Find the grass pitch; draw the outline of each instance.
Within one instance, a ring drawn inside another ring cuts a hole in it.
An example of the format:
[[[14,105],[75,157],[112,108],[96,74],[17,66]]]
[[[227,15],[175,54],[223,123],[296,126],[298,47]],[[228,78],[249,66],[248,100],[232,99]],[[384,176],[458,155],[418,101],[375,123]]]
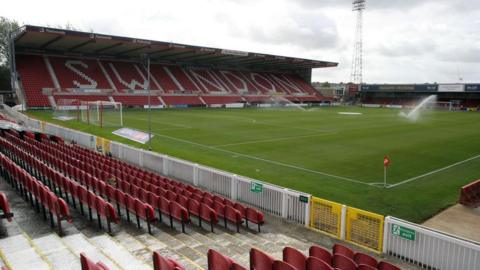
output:
[[[315,108],[305,111],[294,109],[174,109],[152,110],[152,130],[154,135],[152,146],[155,151],[275,184],[309,193],[315,196],[386,215],[390,215],[416,222],[421,222],[458,200],[460,187],[480,177],[480,113],[425,111],[418,122],[411,122],[399,116],[399,111],[392,109],[371,109],[351,107]],[[115,128],[101,128],[74,121],[65,122],[54,120],[50,111],[29,111],[33,117],[143,148],[147,147],[110,134]],[[147,112],[143,110],[123,110],[124,126],[147,131]],[[390,188],[383,188],[383,158],[387,154],[391,160],[387,177]],[[338,114],[342,112],[355,112],[360,114]]]

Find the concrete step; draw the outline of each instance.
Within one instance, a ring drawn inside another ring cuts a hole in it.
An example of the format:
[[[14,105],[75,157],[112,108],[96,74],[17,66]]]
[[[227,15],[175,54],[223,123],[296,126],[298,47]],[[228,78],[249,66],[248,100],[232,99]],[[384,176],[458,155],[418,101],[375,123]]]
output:
[[[137,232],[130,233],[125,230],[120,232],[114,236],[115,240],[127,248],[127,250],[146,263],[153,264],[152,259],[152,255],[155,250],[163,256],[177,260],[181,264],[188,270],[202,270],[207,269],[206,264],[206,258],[204,258],[199,254],[194,251],[189,256],[185,256],[186,252],[178,252],[187,247],[179,240],[163,232],[158,233],[154,236],[147,233],[141,233],[137,234]],[[193,249],[189,248],[191,252]]]
[[[11,269],[28,269],[45,270],[49,270],[54,269],[38,252],[34,247],[32,243],[28,237],[23,234],[19,234],[17,235],[6,238],[0,240],[0,255],[5,264]]]
[[[89,239],[91,243],[92,243],[99,249],[120,265],[125,269],[146,270],[151,270],[153,267],[153,263],[147,264],[141,260],[138,259],[131,253],[122,245],[107,234],[103,234]]]
[[[93,244],[82,234],[75,234],[61,238],[61,241],[67,246],[69,250],[78,255],[82,252],[84,252],[88,258],[95,262],[100,261],[109,267],[110,270],[129,270],[128,268],[124,268],[112,259],[99,248],[98,248]]]
[[[56,234],[51,234],[32,240],[39,253],[41,253],[43,257],[47,259],[54,269],[61,270],[80,269],[81,267],[79,256],[79,254],[74,254],[61,240]]]

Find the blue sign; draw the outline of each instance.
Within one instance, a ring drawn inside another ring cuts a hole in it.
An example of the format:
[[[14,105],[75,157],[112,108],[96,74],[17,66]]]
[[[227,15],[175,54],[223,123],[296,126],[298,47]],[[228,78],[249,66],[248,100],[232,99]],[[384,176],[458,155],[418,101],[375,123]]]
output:
[[[465,87],[465,91],[468,92],[480,92],[480,84],[466,84]]]

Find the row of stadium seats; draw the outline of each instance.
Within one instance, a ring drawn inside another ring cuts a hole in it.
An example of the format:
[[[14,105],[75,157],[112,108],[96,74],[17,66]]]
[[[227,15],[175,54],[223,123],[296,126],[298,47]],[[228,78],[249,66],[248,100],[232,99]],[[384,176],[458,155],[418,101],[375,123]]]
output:
[[[68,192],[72,198],[74,207],[77,195],[88,208],[91,220],[91,208],[97,210],[95,202],[89,198],[86,191],[96,194],[117,205],[118,213],[121,213],[120,206],[126,210],[128,220],[130,221],[129,212],[136,215],[138,226],[140,226],[139,218],[146,221],[150,233],[150,223],[156,220],[154,210],[158,210],[158,218],[162,221],[162,214],[169,216],[171,227],[174,219],[180,222],[184,232],[184,225],[190,222],[190,216],[196,216],[199,220],[200,227],[202,220],[209,222],[213,232],[213,225],[218,223],[218,218],[223,218],[225,228],[228,222],[234,223],[238,230],[244,219],[248,228],[249,221],[258,225],[258,231],[263,223],[263,214],[257,210],[242,205],[224,198],[175,181],[142,171],[137,168],[117,160],[103,156],[75,145],[71,146],[64,144],[54,144],[46,140],[39,142],[32,138],[39,137],[27,132],[20,134],[9,134],[15,131],[5,132],[6,139],[28,153],[22,160],[37,157],[50,166],[66,176],[57,175],[42,167],[43,176],[51,187],[59,190],[60,194],[64,193],[68,202]],[[71,186],[75,179],[83,188]],[[117,220],[113,217],[107,217],[108,222]],[[115,178],[115,183],[108,182]],[[23,141],[18,137],[23,137]]]
[[[68,205],[63,199],[58,197],[50,188],[33,176],[19,166],[4,154],[0,153],[0,160],[2,177],[8,181],[14,188],[20,192],[21,196],[33,205],[39,213],[41,205],[44,218],[47,219],[46,212],[47,210],[49,213],[49,217],[52,228],[54,225],[54,221],[53,216],[56,216],[59,234],[62,234],[62,228],[61,221],[65,220],[70,223],[72,222]],[[6,145],[2,145],[2,151],[8,152],[9,151],[14,151],[14,148],[6,150]],[[0,138],[3,144],[6,141]],[[12,155],[15,155],[11,152]]]
[[[339,244],[335,244],[332,249],[333,255],[330,251],[319,246],[311,246],[309,250],[309,257],[305,256],[302,252],[290,247],[283,248],[283,256],[282,260],[276,260],[269,255],[258,249],[254,248],[250,249],[250,269],[253,270],[400,270],[400,268],[387,262],[382,261],[378,263],[376,259],[369,255],[363,253],[355,252],[349,248]],[[246,270],[246,268],[237,263],[232,259],[213,249],[209,249],[207,253],[208,266],[208,270]],[[184,270],[185,268],[175,260],[161,256],[158,252],[154,252],[152,257],[154,270]],[[85,253],[80,253],[80,258],[82,270],[110,270],[103,262],[94,262],[85,255]]]
[[[255,270],[332,270],[336,269],[341,270],[400,270],[400,268],[387,262],[383,261],[379,262],[373,257],[367,254],[359,252],[355,252],[346,246],[337,243],[333,247],[332,252],[319,246],[311,246],[307,256],[297,249],[290,247],[283,248],[283,256],[282,260],[276,260],[269,255],[258,249],[254,248],[250,249],[250,269]],[[246,268],[239,265],[233,260],[210,248],[208,252],[208,270],[237,270]]]
[[[101,60],[81,59],[72,59],[34,55],[18,55],[16,59],[17,63],[17,70],[20,75],[28,106],[35,107],[51,107],[47,94],[42,93],[43,89],[55,89],[54,94],[55,99],[70,99],[89,100],[84,96],[93,96],[102,100],[102,95],[95,94],[77,95],[67,95],[67,93],[78,93],[86,89],[91,90],[95,89],[99,91],[108,90],[117,93],[130,93],[131,91],[152,89],[160,91],[165,94],[174,94],[194,93],[202,95],[232,95],[237,96],[224,99],[218,97],[211,101],[206,101],[207,104],[230,103],[238,100],[241,95],[268,95],[279,93],[286,95],[303,96],[309,96],[309,101],[314,101],[319,94],[312,86],[297,75],[291,74],[248,72],[244,71],[230,71],[190,69],[177,66],[170,66],[152,65],[150,88],[147,84],[147,72],[140,64],[131,62],[117,62]],[[184,100],[175,104],[203,104],[202,102],[196,103],[186,95]],[[175,103],[164,101],[168,106]],[[302,97],[294,100],[302,101]],[[109,96],[103,95],[103,100]],[[131,102],[129,97],[125,102]]]
[[[459,202],[464,205],[467,206],[475,208],[480,206],[480,179],[473,182],[462,187],[460,191],[460,198]]]

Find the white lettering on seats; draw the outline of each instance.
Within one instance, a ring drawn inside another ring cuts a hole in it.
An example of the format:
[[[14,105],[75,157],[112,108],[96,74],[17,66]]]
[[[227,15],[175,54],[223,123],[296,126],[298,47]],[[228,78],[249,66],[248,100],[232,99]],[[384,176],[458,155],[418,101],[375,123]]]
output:
[[[81,66],[85,69],[89,68],[87,64],[79,60],[68,60],[66,61],[65,62],[65,66],[73,72],[78,75],[82,78],[90,83],[91,84],[82,84],[76,80],[73,80],[73,84],[79,88],[92,89],[96,89],[98,84],[97,82],[82,72],[73,65]]]
[[[255,84],[261,88],[267,91],[272,92],[277,92],[276,89],[275,85],[267,78],[264,76],[258,73],[250,73],[250,77]],[[270,88],[269,88],[265,85],[264,84],[266,83],[270,85]],[[260,79],[262,80],[260,81],[258,81],[257,78]]]
[[[211,79],[208,78],[200,74],[194,70],[190,70],[193,75],[203,87],[207,92],[211,91],[205,84],[205,83],[209,85],[214,89],[217,91],[223,92],[227,92],[225,88],[214,76],[207,71],[205,71],[207,75],[209,75]],[[211,80],[212,78],[213,80],[213,81]]]
[[[125,86],[129,89],[134,90],[137,86],[144,90],[147,90],[147,82],[144,75],[137,69],[137,72],[139,72],[141,76],[144,80],[143,84],[132,78],[130,82],[131,83],[128,83],[124,80],[123,80],[113,64],[114,63],[109,63],[109,66],[112,70],[118,80],[121,84]]]
[[[238,92],[247,93],[248,91],[248,87],[247,83],[243,79],[232,72],[230,71],[219,71]],[[238,86],[238,83],[235,82],[239,82],[241,85],[241,87]]]
[[[283,79],[278,76],[274,74],[269,75],[280,85],[284,87],[287,91],[301,93],[303,92],[299,87],[289,80],[285,76],[281,75],[279,75],[283,77]]]

